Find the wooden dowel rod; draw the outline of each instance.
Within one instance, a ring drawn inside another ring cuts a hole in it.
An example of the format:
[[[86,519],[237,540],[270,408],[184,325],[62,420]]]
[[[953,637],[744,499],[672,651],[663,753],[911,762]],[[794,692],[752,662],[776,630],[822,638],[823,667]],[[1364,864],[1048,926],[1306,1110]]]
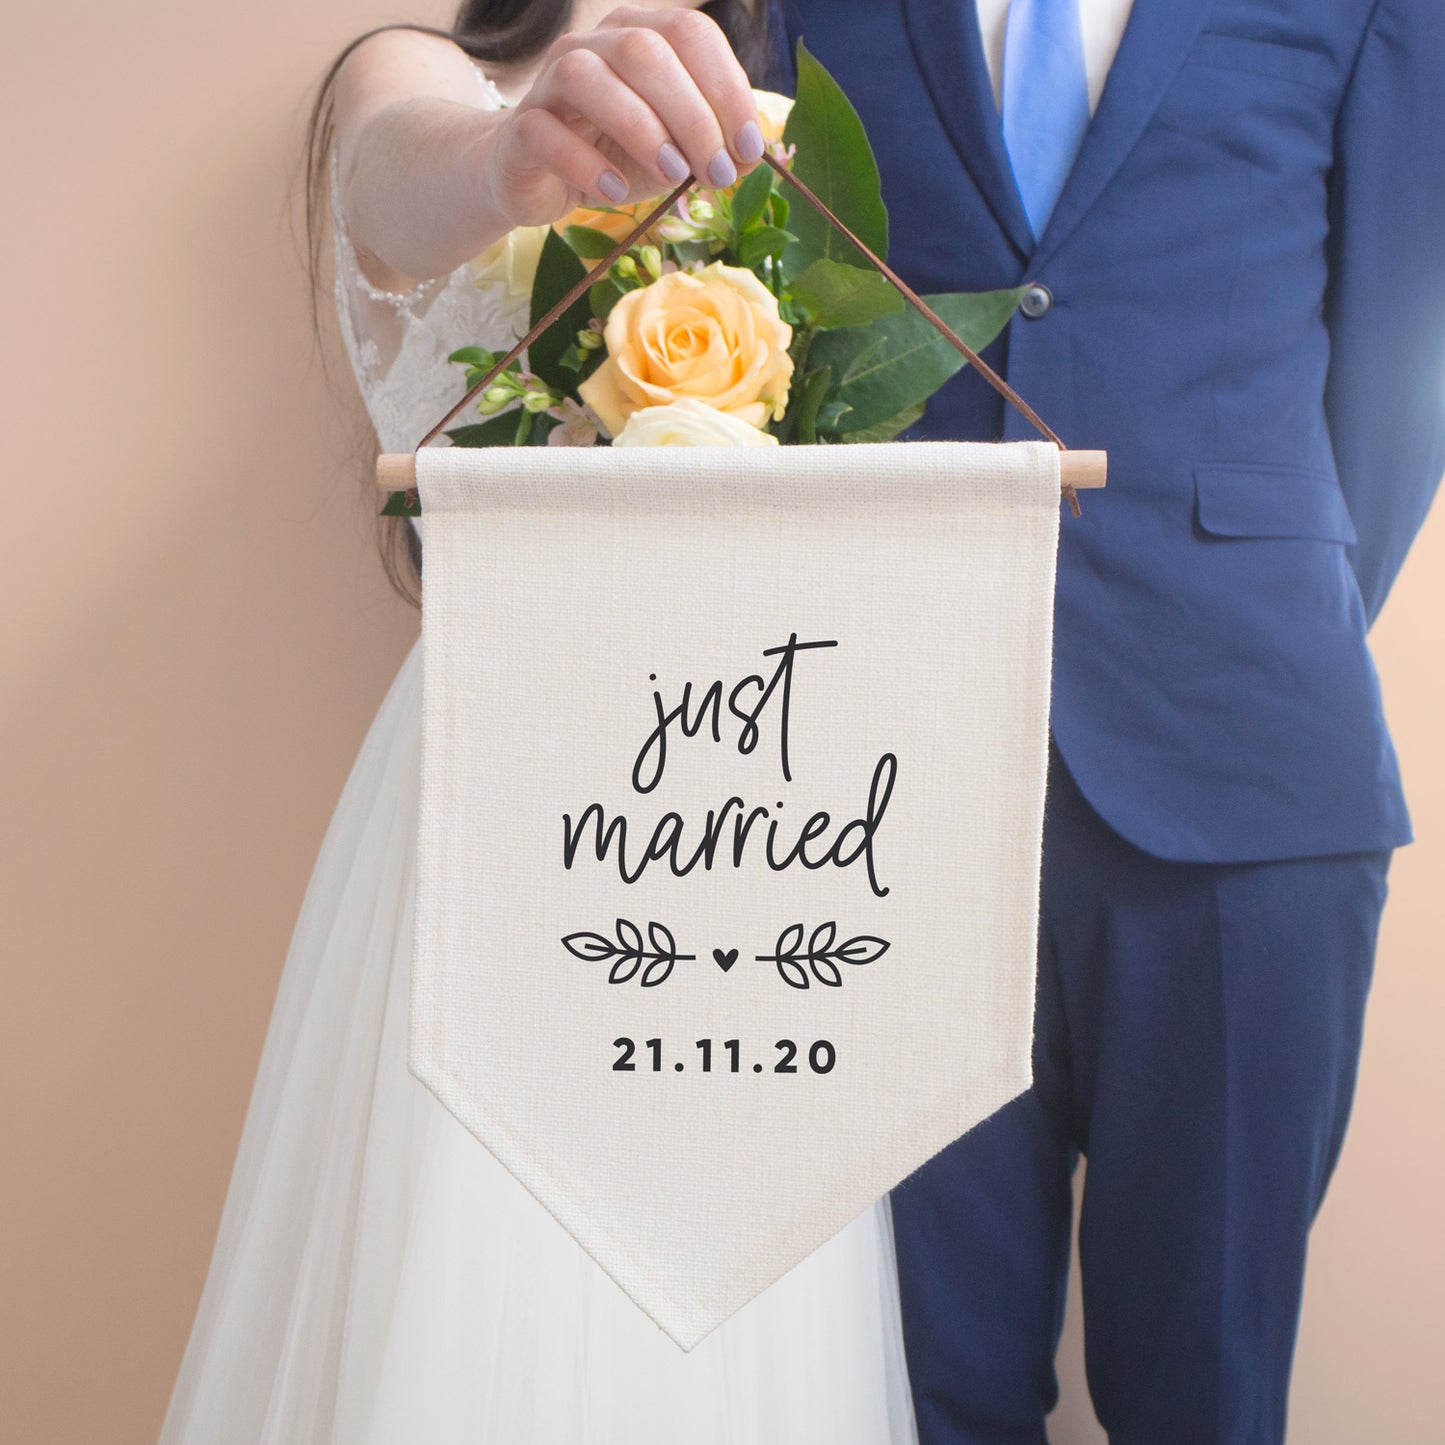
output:
[[[1071,486],[1077,490],[1102,488],[1106,485],[1107,453],[1101,450],[1065,450],[1060,455],[1061,487]],[[378,489],[385,493],[408,490],[415,485],[415,453],[382,454],[377,460],[376,475]]]
[[[1062,451],[1060,459],[1060,471],[1061,487],[1071,486],[1076,489],[1100,489],[1105,487],[1107,475],[1107,452],[1103,450],[1070,450]]]
[[[380,454],[376,464],[377,487],[384,493],[407,490],[415,485],[415,453],[408,452],[397,454]]]

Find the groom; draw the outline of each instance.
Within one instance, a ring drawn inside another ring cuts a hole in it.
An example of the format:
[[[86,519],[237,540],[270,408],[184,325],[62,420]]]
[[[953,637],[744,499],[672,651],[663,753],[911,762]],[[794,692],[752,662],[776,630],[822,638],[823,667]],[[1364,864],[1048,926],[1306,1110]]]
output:
[[[1089,1385],[1112,1445],[1276,1445],[1282,1441],[1308,1234],[1346,1131],[1390,852],[1412,836],[1366,637],[1445,471],[1445,18],[1434,0],[1105,0],[785,0],[788,55],[800,35],[856,103],[878,153],[897,269],[921,291],[1029,288],[990,358],[1071,446],[1109,450],[1110,484],[1062,522],[1033,1087],[903,1182],[893,1195],[906,1344],[923,1445],[1044,1442],[1068,1267],[1072,1173],[1080,1150],[1089,1161],[1080,1221]],[[912,437],[1030,438],[1030,426],[966,369],[935,397]]]

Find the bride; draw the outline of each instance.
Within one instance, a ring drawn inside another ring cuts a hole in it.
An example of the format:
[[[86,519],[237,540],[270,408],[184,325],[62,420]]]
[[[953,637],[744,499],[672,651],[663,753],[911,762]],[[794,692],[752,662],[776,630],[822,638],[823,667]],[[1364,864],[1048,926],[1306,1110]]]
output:
[[[889,1207],[883,1198],[686,1355],[668,1340],[405,1066],[422,663],[419,642],[402,662],[356,758],[319,852],[288,951],[206,1282],[160,1437],[162,1445],[899,1445],[916,1439],[902,1347]],[[311,122],[312,219],[329,198],[336,261],[335,300],[348,356],[383,451],[408,451],[461,393],[460,370],[445,358],[464,344],[503,349],[522,333],[529,299],[518,275],[515,239],[572,211],[655,197],[690,171],[722,187],[757,163],[763,145],[744,61],[760,80],[770,51],[764,16],[741,4],[657,4],[610,11],[584,0],[470,0],[450,33],[397,25],[359,37],[326,75]],[[417,522],[388,518],[388,568],[416,580]]]

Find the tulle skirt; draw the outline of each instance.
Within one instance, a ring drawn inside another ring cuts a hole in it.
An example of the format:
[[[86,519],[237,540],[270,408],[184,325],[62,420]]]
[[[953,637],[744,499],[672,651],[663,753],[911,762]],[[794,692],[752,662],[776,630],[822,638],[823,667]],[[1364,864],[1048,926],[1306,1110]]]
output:
[[[418,640],[388,690],[353,766],[318,855],[285,962],[203,1293],[160,1437],[160,1445],[755,1445],[912,1445],[916,1437],[901,1340],[891,1222],[885,1197],[687,1354],[669,1341],[405,1067],[423,656]]]

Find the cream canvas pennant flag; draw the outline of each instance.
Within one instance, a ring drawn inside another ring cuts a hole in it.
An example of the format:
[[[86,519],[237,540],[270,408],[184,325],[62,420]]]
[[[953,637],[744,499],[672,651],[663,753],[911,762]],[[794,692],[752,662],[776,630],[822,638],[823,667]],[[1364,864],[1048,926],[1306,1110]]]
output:
[[[688,1349],[936,1152],[1029,1086],[1058,511],[1059,451],[1048,442],[777,447],[424,449],[416,457],[424,548],[422,757],[409,1067],[683,1349]]]

